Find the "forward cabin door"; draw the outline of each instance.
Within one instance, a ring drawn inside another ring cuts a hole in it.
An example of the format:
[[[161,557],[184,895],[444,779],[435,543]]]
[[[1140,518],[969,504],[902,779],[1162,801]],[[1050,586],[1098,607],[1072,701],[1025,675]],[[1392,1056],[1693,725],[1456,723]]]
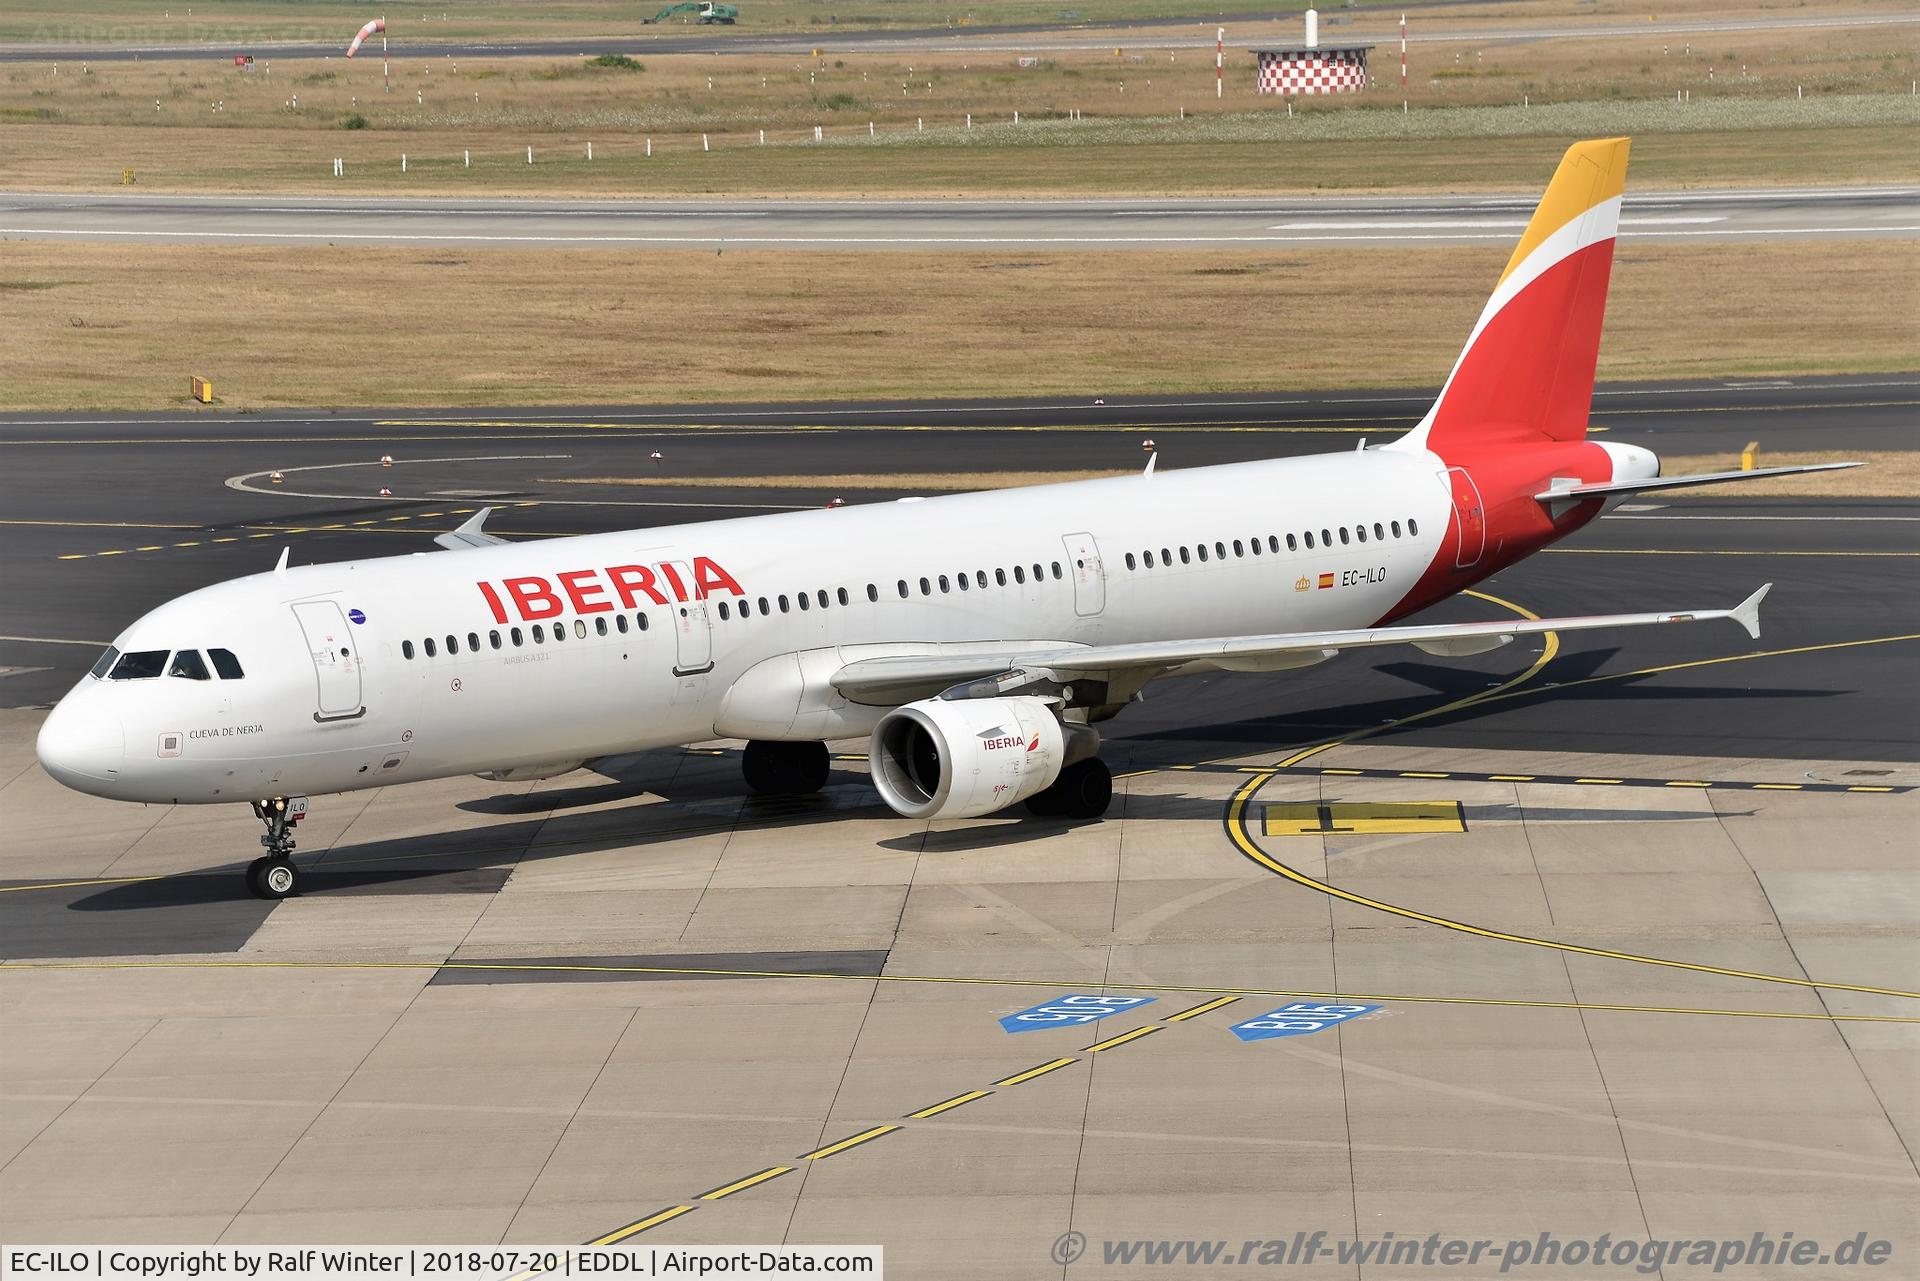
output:
[[[367,709],[362,701],[362,675],[359,657],[344,614],[334,600],[295,602],[291,607],[302,630],[316,675],[317,686],[316,721],[353,719],[364,714]]]
[[[1069,559],[1068,568],[1073,580],[1076,614],[1081,617],[1094,617],[1103,612],[1105,603],[1104,574],[1099,548],[1093,537],[1087,533],[1073,533],[1064,536],[1063,541]]]
[[[1465,470],[1457,467],[1448,469],[1457,538],[1455,568],[1465,569],[1477,565],[1484,551],[1486,536],[1486,518],[1481,497],[1476,485]]]
[[[697,589],[688,565],[683,562],[666,562],[661,565],[662,574],[668,581],[676,599],[670,607],[675,630],[675,676],[702,675],[713,668],[711,628],[707,601]]]

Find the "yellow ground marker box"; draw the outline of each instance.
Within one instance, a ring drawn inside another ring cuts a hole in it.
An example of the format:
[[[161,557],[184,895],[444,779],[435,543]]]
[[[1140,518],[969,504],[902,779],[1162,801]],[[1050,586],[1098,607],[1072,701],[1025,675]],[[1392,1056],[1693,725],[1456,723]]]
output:
[[[190,380],[191,397],[195,400],[202,403],[213,403],[213,387],[210,381],[198,376],[192,376]]]
[[[1359,834],[1459,832],[1467,831],[1462,805],[1456,801],[1436,802],[1276,802],[1263,805],[1262,834],[1269,836],[1317,836]]]

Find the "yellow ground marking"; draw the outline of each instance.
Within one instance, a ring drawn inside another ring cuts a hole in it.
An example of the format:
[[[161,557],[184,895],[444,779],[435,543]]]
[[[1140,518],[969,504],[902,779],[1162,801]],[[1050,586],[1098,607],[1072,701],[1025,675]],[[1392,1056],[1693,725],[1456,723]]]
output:
[[[77,888],[102,885],[137,883],[165,879],[161,874],[128,877],[88,879],[60,882],[0,887],[0,894],[20,893],[29,891],[68,888]]]
[[[905,1115],[912,1119],[928,1119],[991,1095],[991,1090],[979,1089],[967,1092]]]
[[[1127,1044],[1162,1030],[1161,1025],[1153,1024],[1134,1029],[1083,1048],[1084,1053],[1098,1053]]]
[[[1762,783],[1753,785],[1753,790],[1779,790],[1786,791],[1801,790],[1804,785],[1800,784],[1785,784]]]
[[[818,1160],[827,1158],[903,1128],[896,1124],[883,1124],[802,1155],[799,1160]]]
[[[1625,779],[1619,778],[1582,777],[1574,779],[1576,784],[1615,785],[1624,783]]]
[[[1691,669],[1769,658],[1920,640],[1920,632],[1859,639],[1722,656],[1599,675],[1524,689],[1513,689],[1503,685],[1463,700],[1462,704],[1496,702],[1577,688],[1595,684]],[[1393,726],[1370,727],[1364,732],[1370,733]],[[1420,717],[1416,716],[1393,723],[1398,726]]]
[[[696,1206],[683,1204],[663,1210],[589,1242],[590,1246],[607,1246],[691,1212]]]
[[[1279,762],[1276,768],[1290,768],[1324,751],[1365,738],[1390,728],[1396,728],[1476,704],[1504,691],[1511,690],[1529,680],[1547,666],[1559,652],[1560,642],[1557,632],[1543,632],[1544,641],[1541,653],[1526,670],[1488,690],[1461,698],[1396,720],[1387,725],[1363,727],[1336,738],[1296,752]],[[1538,615],[1515,603],[1480,591],[1468,590],[1462,594],[1508,609],[1526,620],[1539,621]]]
[[[1667,780],[1663,786],[1681,788],[1709,788],[1714,784],[1706,781],[1682,780]]]
[[[1263,804],[1262,829],[1266,836],[1286,836],[1442,832],[1463,832],[1467,830],[1461,805],[1456,801],[1435,802],[1373,803],[1277,802]]]
[[[1502,774],[1488,775],[1488,781],[1509,782],[1523,782],[1534,781],[1536,775]]]
[[[1001,1079],[992,1083],[997,1086],[1011,1086],[1021,1084],[1053,1071],[1066,1067],[1081,1061],[1076,1057],[1062,1057]]]
[[[134,550],[140,552],[150,552],[163,550],[163,545],[148,545],[136,547]]]
[[[1236,996],[1223,996],[1166,1017],[1165,1022],[1176,1023],[1188,1020],[1223,1007],[1240,999]]]
[[[854,975],[824,972],[770,971],[725,968],[484,962],[194,960],[0,961],[0,976],[12,971],[112,971],[222,969],[255,970],[474,971],[649,975],[697,978],[750,978],[872,982],[1073,990],[1080,980],[1049,978],[1004,978],[928,975]],[[1227,986],[1105,982],[1103,986],[1114,991],[1307,999],[1555,1010],[1600,1011],[1816,1021],[1920,1024],[1920,1016],[1854,1015],[1505,998],[1274,989]],[[1047,1071],[1077,1060],[1069,1059],[1047,1066]]]
[[[716,1201],[771,1180],[792,1171],[794,1167],[784,1166],[774,1166],[700,1195],[696,1199],[702,1201]]]
[[[1885,793],[1894,791],[1894,787],[1881,786],[1855,785],[1847,788],[1848,792],[1864,792]]]
[[[1236,793],[1229,806],[1225,824],[1230,838],[1245,856],[1290,881],[1336,899],[1406,919],[1480,937],[1570,953],[1688,971],[1812,989],[1849,991],[1920,1000],[1920,992],[1868,985],[1818,981],[1659,958],[1601,948],[1592,948],[1482,927],[1409,909],[1338,887],[1279,862],[1258,846],[1246,829],[1245,813],[1250,800],[1274,775],[1250,778]]]
[[[1407,771],[1400,771],[1400,776],[1407,778],[1440,779],[1445,779],[1452,776],[1447,772]]]

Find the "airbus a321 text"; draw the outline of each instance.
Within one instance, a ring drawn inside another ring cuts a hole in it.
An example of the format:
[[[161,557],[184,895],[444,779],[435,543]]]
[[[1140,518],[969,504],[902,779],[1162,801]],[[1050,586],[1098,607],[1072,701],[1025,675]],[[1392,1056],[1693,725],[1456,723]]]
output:
[[[817,791],[828,777],[827,740],[867,735],[872,780],[889,807],[912,818],[977,817],[1024,802],[1034,813],[1099,817],[1113,790],[1094,726],[1120,712],[1154,678],[1205,669],[1264,672],[1306,668],[1347,649],[1408,643],[1437,656],[1481,653],[1529,633],[1731,619],[1756,638],[1763,585],[1734,607],[1454,625],[1398,622],[1579,529],[1631,493],[1811,469],[1783,468],[1663,479],[1653,452],[1585,437],[1630,142],[1580,142],[1567,151],[1437,400],[1415,429],[1389,444],[1345,452],[1009,490],[512,544],[483,533],[486,511],[439,540],[444,552],[274,570],[191,592],[134,621],[45,720],[36,749],[46,771],[69,788],[148,804],[250,802],[267,828],[247,879],[255,894],[278,899],[296,891],[293,830],[313,795],[474,773],[497,781],[547,778],[620,753],[719,738],[745,739],[745,783],[761,792]]]

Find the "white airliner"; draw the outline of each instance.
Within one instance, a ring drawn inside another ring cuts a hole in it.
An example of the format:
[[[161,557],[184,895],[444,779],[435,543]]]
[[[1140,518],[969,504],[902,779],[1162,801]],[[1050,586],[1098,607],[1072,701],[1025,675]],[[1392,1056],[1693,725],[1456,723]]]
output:
[[[513,781],[553,776],[619,753],[719,738],[745,739],[745,782],[756,791],[817,791],[828,775],[826,740],[869,734],[871,777],[888,806],[910,818],[976,817],[1024,802],[1036,813],[1096,818],[1112,796],[1094,725],[1120,712],[1154,678],[1191,670],[1276,671],[1308,667],[1350,648],[1407,643],[1439,656],[1481,653],[1529,633],[1731,618],[1756,638],[1762,587],[1733,608],[1483,623],[1390,625],[1577,530],[1629,493],[1814,468],[1785,468],[1660,479],[1658,458],[1639,447],[1585,439],[1629,142],[1615,138],[1569,149],[1438,399],[1413,432],[1381,448],[1101,480],[513,544],[482,533],[485,511],[439,541],[447,551],[335,564],[279,568],[186,594],[135,621],[45,720],[36,750],[51,777],[92,795],[149,803],[250,802],[268,830],[247,875],[253,893],[279,899],[298,887],[292,833],[311,795],[467,774]]]

